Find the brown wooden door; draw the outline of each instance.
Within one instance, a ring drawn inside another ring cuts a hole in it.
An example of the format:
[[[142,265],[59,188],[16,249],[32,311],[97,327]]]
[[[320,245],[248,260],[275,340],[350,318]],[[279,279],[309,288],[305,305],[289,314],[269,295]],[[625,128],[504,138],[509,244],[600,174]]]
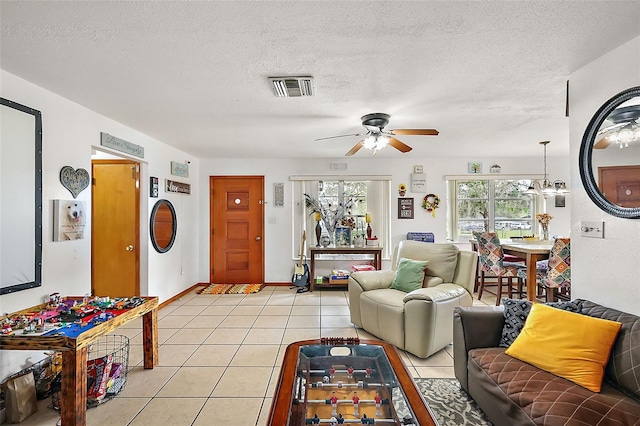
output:
[[[598,167],[599,183],[599,188],[602,194],[610,201],[618,206],[627,208],[640,207],[640,166],[613,166],[609,167]]]
[[[92,294],[98,296],[125,297],[140,296],[139,270],[139,163],[128,160],[92,160]]]
[[[264,208],[263,199],[264,191],[263,186],[264,178],[251,176],[235,177],[210,177],[210,247],[211,283],[237,284],[264,283],[264,255],[263,226]]]

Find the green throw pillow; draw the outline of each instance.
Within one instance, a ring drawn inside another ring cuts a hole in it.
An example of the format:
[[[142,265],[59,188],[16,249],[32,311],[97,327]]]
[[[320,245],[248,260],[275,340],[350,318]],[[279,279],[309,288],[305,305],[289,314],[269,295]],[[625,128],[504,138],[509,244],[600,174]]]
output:
[[[405,292],[410,292],[422,287],[426,268],[429,261],[419,261],[405,258],[401,258],[398,263],[395,277],[390,288],[399,290]]]

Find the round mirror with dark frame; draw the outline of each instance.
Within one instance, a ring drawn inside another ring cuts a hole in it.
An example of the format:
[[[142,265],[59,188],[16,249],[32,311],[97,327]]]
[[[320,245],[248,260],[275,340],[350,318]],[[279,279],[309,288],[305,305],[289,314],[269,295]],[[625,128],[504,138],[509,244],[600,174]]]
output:
[[[640,219],[640,86],[621,91],[600,107],[589,123],[583,137],[579,157],[579,168],[582,182],[589,197],[599,208],[616,217],[634,219]]]
[[[153,246],[158,253],[164,253],[170,250],[175,241],[177,229],[177,221],[175,209],[170,201],[161,198],[154,206],[151,213],[150,224],[150,235]]]

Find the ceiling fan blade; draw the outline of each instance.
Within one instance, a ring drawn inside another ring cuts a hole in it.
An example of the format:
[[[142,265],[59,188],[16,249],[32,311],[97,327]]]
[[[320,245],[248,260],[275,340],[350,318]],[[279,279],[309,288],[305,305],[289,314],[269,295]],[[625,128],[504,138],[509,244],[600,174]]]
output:
[[[319,141],[324,140],[337,138],[355,136],[362,136],[362,134],[349,134],[345,135],[340,135],[336,136],[326,137],[315,139],[315,141]]]
[[[412,147],[409,146],[397,139],[390,136],[389,141],[389,145],[404,153],[408,152],[412,150]]]
[[[391,130],[391,133],[397,135],[432,135],[434,136],[439,134],[439,132],[435,129],[394,129],[396,130]]]
[[[361,140],[355,145],[351,148],[351,150],[346,153],[345,156],[352,156],[364,146],[364,140]]]
[[[593,147],[595,149],[604,149],[608,147],[611,143],[606,137],[603,137],[596,142]]]
[[[602,134],[608,132],[617,128],[625,126],[630,123],[626,122],[623,122],[621,123],[617,123],[602,129],[598,131],[598,134]]]

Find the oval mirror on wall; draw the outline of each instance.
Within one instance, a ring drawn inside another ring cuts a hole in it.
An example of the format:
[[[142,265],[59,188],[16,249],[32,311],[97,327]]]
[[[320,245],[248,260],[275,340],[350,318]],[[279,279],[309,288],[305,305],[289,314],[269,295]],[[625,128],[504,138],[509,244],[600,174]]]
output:
[[[588,195],[597,206],[608,213],[618,217],[636,219],[640,218],[640,87],[633,87],[618,94],[611,98],[599,109],[591,120],[584,134],[580,150],[579,165],[582,182]]]
[[[175,210],[171,202],[162,198],[154,206],[151,213],[150,226],[150,235],[153,246],[159,253],[164,253],[170,250],[175,241],[177,228],[177,220]]]

